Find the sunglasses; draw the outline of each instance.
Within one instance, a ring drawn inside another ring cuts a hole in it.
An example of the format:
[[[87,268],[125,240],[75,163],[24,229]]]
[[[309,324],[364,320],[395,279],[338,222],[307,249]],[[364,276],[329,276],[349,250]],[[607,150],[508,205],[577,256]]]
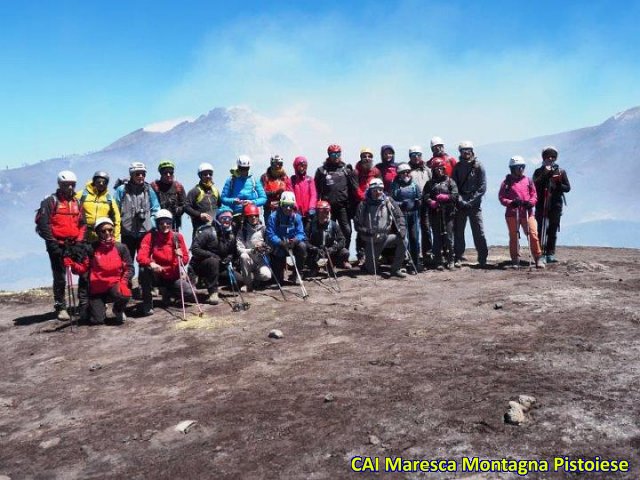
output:
[[[98,234],[112,234],[114,233],[114,229],[112,228],[104,228],[100,230],[99,229]]]
[[[473,151],[473,149],[465,148],[461,149],[460,148],[460,153],[472,153]]]
[[[282,205],[282,208],[285,209],[292,209],[295,207],[292,205]]]
[[[210,171],[200,172],[200,176],[208,177],[212,177],[213,176],[213,172]]]
[[[161,173],[161,175],[172,175],[174,174],[174,170],[163,170]]]
[[[365,159],[372,159],[373,157],[373,155],[369,154],[362,154],[360,157],[360,158]]]
[[[145,177],[146,176],[146,172],[140,171],[136,172],[133,172],[132,175],[135,176],[141,176]]]
[[[422,153],[418,152],[412,152],[410,155],[410,157],[422,156]]]
[[[341,156],[341,152],[333,152],[328,154],[330,155],[328,156],[333,157],[337,157]]]

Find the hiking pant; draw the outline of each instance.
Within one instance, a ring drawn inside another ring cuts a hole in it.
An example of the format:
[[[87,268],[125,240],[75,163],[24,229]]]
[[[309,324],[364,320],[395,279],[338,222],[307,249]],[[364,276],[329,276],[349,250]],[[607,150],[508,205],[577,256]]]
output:
[[[362,238],[365,240],[365,270],[370,274],[379,273],[379,267],[378,258],[384,249],[394,247],[394,256],[391,267],[391,272],[396,272],[401,268],[406,252],[406,248],[404,243],[398,234],[389,234],[387,235],[381,235],[375,238],[372,243],[371,237]]]
[[[242,282],[246,285],[253,285],[255,279],[261,282],[268,282],[271,278],[271,273],[268,267],[265,265],[264,260],[260,254],[242,253],[240,257],[241,276]]]
[[[286,261],[288,254],[281,256],[272,254],[270,258],[272,269],[277,280],[282,284],[284,277],[284,272],[286,265]],[[301,274],[305,264],[307,253],[307,244],[304,242],[299,242],[293,247],[292,252],[296,262],[298,270]],[[293,275],[295,275],[295,271],[294,269]],[[282,251],[281,247],[279,250]]]
[[[420,237],[421,251],[423,259],[423,262],[432,254],[433,250],[433,245],[430,224],[429,215],[420,215]]]
[[[120,293],[119,286],[116,284],[103,294],[97,295],[89,295],[88,302],[89,312],[94,322],[99,323],[104,323],[106,316],[106,304],[113,301],[113,310],[114,314],[122,312],[131,298]]]
[[[535,261],[542,255],[537,230],[537,223],[534,216],[524,209],[520,209],[519,223],[523,231],[528,238],[529,248]],[[509,236],[509,244],[510,256],[512,261],[519,261],[519,239],[518,237],[519,227],[515,216],[507,216],[506,221],[508,226]]]
[[[419,261],[419,252],[420,248],[419,243],[419,228],[420,228],[418,212],[409,212],[404,214],[410,255],[415,265],[417,266]]]
[[[433,252],[435,265],[441,264],[443,260],[447,263],[452,262],[454,257],[453,250],[453,239],[454,215],[448,215],[439,209],[429,211],[429,219],[433,235]]]
[[[337,222],[345,238],[345,247],[349,249],[351,242],[352,231],[351,222],[351,217],[350,217],[347,205],[331,204],[331,215],[333,219]]]
[[[164,288],[173,294],[178,293],[182,290],[191,294],[190,286],[186,281],[179,278],[175,280],[168,280],[158,275],[149,267],[143,267],[140,269],[139,280],[142,292],[143,306],[145,310],[153,307],[152,293],[152,289],[154,286]]]
[[[349,256],[349,252],[347,248],[343,248],[335,252],[330,253],[331,262],[333,263],[334,267],[341,266],[346,262],[348,262]],[[308,252],[307,257],[307,265],[309,269],[318,269],[317,263],[321,258],[325,258],[325,252],[322,248],[318,248],[312,252]]]
[[[543,209],[536,209],[535,217],[538,225],[537,230],[543,252],[547,255],[555,255],[557,236],[557,232],[559,231],[562,212],[562,208],[550,208],[546,220],[546,224],[543,222],[544,218]],[[546,233],[546,245],[543,245],[544,239],[543,233]],[[546,225],[546,232],[542,232],[543,229]]]
[[[483,227],[482,211],[480,207],[471,207],[467,208],[461,208],[457,210],[455,215],[454,236],[454,244],[455,258],[460,260],[463,256],[466,248],[465,233],[466,224],[468,217],[471,228],[474,244],[478,257],[478,262],[482,264],[485,263],[488,255],[488,249]]]
[[[53,279],[53,285],[54,305],[57,312],[66,308],[65,292],[66,284],[66,269],[63,263],[63,252],[53,251],[47,248],[47,252],[49,256]]]
[[[126,246],[129,251],[132,261],[132,262],[136,260],[136,254],[139,249],[144,235],[140,236],[133,236],[123,233],[121,234],[122,242]]]
[[[217,292],[219,283],[220,267],[222,263],[220,259],[217,255],[213,255],[202,260],[196,263],[192,262],[192,268],[198,277],[203,278],[206,284],[207,292],[212,293]]]

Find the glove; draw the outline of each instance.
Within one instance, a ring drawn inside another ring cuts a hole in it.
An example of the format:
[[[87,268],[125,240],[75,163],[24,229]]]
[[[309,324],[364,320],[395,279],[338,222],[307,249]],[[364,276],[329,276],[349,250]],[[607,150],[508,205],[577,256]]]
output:
[[[63,264],[65,268],[69,267],[73,267],[74,263],[72,259],[69,257],[64,257],[63,260]]]
[[[556,183],[560,183],[561,181],[561,175],[557,174],[554,174],[552,177],[552,181],[554,181]]]
[[[522,203],[520,199],[515,199],[511,201],[510,206],[510,207],[515,208],[519,207],[523,204]]]
[[[222,259],[221,263],[225,264],[229,264],[231,263],[233,259],[233,255],[228,255]]]
[[[524,207],[528,209],[533,207],[533,204],[529,201],[522,201],[521,204]]]
[[[440,203],[448,202],[450,199],[450,195],[446,194],[440,194],[436,195],[436,201]]]
[[[438,208],[438,202],[435,200],[428,199],[428,204],[429,208],[434,210]]]
[[[292,247],[294,247],[300,243],[298,239],[296,238],[293,238],[289,239],[289,245]]]
[[[463,200],[459,200],[458,202],[458,206],[463,209],[468,208],[470,206],[469,202]]]
[[[310,209],[308,213],[309,216],[312,217],[316,215],[316,210],[314,209]]]
[[[286,240],[281,240],[280,242],[280,246],[285,249],[287,249],[289,245],[289,242]]]
[[[119,283],[118,286],[119,291],[122,296],[127,297],[131,297],[132,293],[128,285],[128,283],[126,279],[122,278]]]
[[[318,247],[312,245],[308,245],[307,251],[309,252],[307,253],[314,255],[318,253],[319,249]]]

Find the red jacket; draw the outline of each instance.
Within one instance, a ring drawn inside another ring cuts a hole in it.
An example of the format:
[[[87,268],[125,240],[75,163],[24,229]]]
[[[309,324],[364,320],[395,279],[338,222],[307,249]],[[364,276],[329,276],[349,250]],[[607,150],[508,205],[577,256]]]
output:
[[[457,160],[453,157],[445,153],[440,157],[432,157],[427,163],[428,168],[432,169],[432,163],[435,158],[439,158],[445,161],[445,172],[448,177],[451,178],[453,174],[453,170],[456,164],[457,164]]]
[[[355,172],[357,177],[358,183],[358,187],[354,195],[357,197],[358,202],[364,201],[366,191],[368,187],[370,181],[374,178],[382,178],[382,175],[380,171],[377,167],[372,167],[369,171],[365,172],[361,170],[360,162],[358,162],[355,167]]]
[[[61,242],[67,239],[78,241],[83,241],[86,229],[83,211],[78,201],[75,197],[69,200],[63,199],[57,192],[42,201],[38,221],[38,229],[42,238],[48,241],[55,240]]]
[[[293,191],[290,178],[285,174],[281,177],[276,178],[271,175],[271,167],[269,167],[266,172],[261,177],[261,182],[267,196],[267,202],[265,205],[265,212],[272,211],[276,208],[283,191]],[[276,202],[275,206],[272,202]]]
[[[308,215],[310,210],[315,210],[317,202],[317,194],[314,179],[307,175],[302,176],[295,174],[291,178],[292,189],[295,195],[297,211],[304,217]]]
[[[113,244],[105,244],[101,242],[95,242],[93,245],[93,253],[91,257],[87,257],[82,263],[73,262],[72,271],[77,274],[82,275],[89,271],[89,294],[93,296],[103,294],[107,292],[116,285],[126,285],[128,281],[133,275],[133,267],[129,251],[125,245],[117,242]]]
[[[140,266],[147,267],[153,262],[164,268],[157,274],[162,278],[169,281],[174,281],[180,279],[180,273],[178,257],[175,253],[175,242],[176,240],[182,253],[182,261],[185,266],[189,260],[189,253],[182,234],[171,231],[164,233],[155,230],[148,233],[143,237],[137,258]]]

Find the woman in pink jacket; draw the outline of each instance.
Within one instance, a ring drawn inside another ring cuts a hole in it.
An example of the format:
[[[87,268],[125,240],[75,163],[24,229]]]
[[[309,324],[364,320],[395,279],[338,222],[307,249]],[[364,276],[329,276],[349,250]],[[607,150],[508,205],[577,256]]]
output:
[[[317,193],[314,179],[307,175],[307,169],[308,163],[306,157],[299,156],[294,159],[293,165],[295,174],[290,177],[292,188],[295,195],[297,212],[302,216],[303,224],[306,229],[316,211],[317,197]]]
[[[524,175],[526,164],[522,156],[513,156],[509,163],[510,172],[502,183],[499,192],[499,200],[506,208],[505,215],[509,233],[509,244],[511,260],[514,267],[519,266],[519,244],[518,239],[520,225],[529,241],[529,247],[537,268],[544,268],[541,249],[537,232],[537,223],[532,211],[537,201],[537,193],[532,180]]]

